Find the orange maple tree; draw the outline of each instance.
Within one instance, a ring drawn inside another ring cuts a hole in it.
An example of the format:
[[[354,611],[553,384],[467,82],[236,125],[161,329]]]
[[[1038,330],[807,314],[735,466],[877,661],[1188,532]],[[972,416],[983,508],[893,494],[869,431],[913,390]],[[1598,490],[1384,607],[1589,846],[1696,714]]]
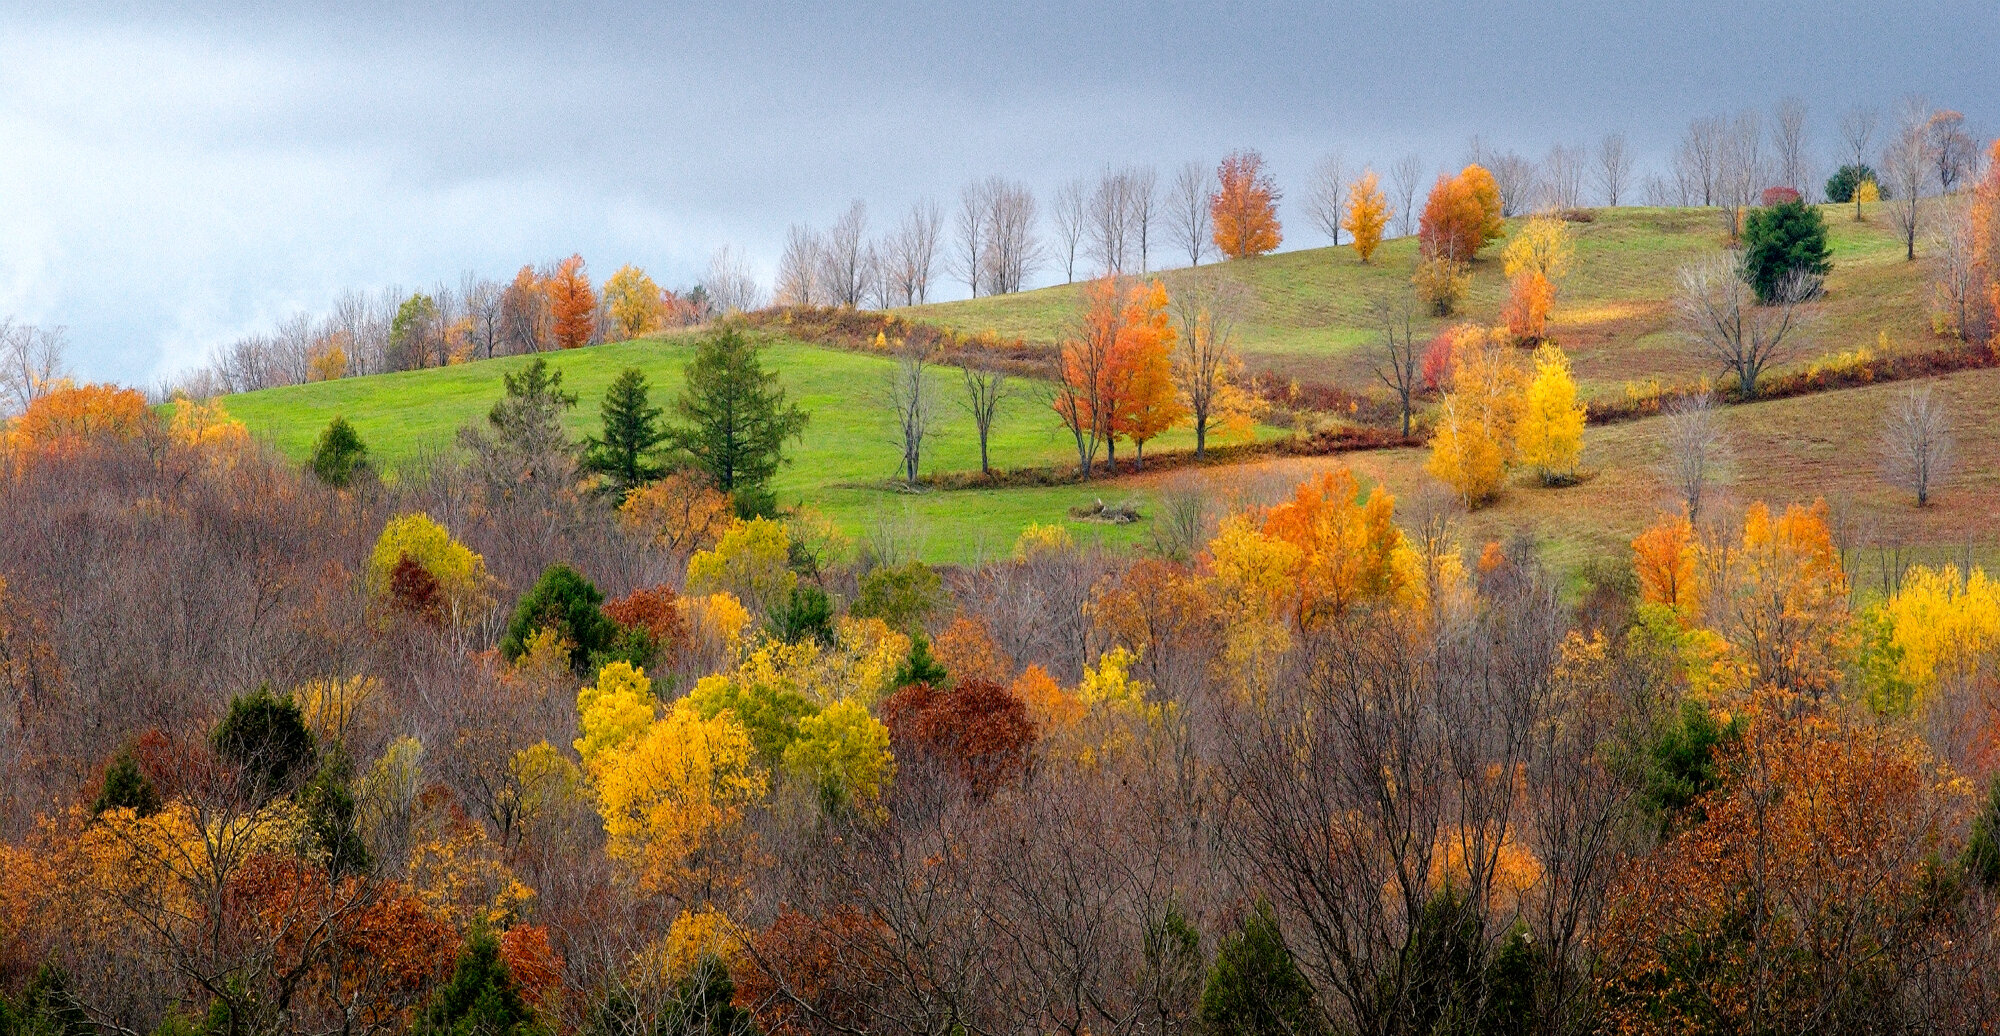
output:
[[[1114,469],[1116,444],[1122,438],[1129,438],[1136,447],[1139,464],[1142,468],[1144,443],[1183,420],[1187,412],[1176,390],[1170,353],[1177,336],[1167,313],[1168,297],[1163,285],[1156,280],[1148,287],[1137,287],[1130,293],[1111,356],[1110,428],[1106,439]]]
[[[1211,201],[1212,238],[1219,250],[1230,259],[1259,255],[1276,249],[1283,239],[1274,204],[1282,197],[1265,167],[1263,157],[1254,150],[1233,152],[1223,160],[1217,171],[1217,189]]]
[[[8,440],[16,449],[69,449],[99,436],[128,439],[143,432],[151,413],[141,392],[106,384],[60,384],[36,400],[8,427]]]
[[[594,334],[598,299],[585,270],[584,260],[578,255],[573,255],[559,264],[546,283],[553,323],[553,332],[557,346],[566,350],[588,344]]]
[[[1440,176],[1430,193],[1420,216],[1418,233],[1420,249],[1426,257],[1470,261],[1484,244],[1503,235],[1501,199],[1493,176],[1481,166],[1472,163],[1452,177]]]
[[[1394,522],[1394,497],[1378,485],[1364,496],[1352,472],[1344,468],[1298,484],[1292,499],[1271,508],[1264,517],[1262,533],[1298,548],[1301,560],[1296,576],[1299,624],[1307,628],[1340,616],[1364,601],[1392,602],[1415,590],[1417,570],[1404,536]]]

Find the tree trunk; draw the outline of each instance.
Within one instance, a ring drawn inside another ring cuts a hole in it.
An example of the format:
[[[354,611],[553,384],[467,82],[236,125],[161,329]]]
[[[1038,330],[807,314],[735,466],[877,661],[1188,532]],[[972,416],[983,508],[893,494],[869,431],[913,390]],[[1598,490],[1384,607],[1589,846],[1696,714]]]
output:
[[[1205,438],[1207,419],[1205,415],[1197,418],[1195,426],[1196,444],[1196,459],[1205,459]]]

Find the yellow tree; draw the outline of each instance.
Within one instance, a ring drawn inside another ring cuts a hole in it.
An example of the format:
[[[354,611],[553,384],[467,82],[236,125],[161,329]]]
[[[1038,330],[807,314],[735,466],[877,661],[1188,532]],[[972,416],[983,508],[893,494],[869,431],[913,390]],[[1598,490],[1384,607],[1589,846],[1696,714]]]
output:
[[[1379,186],[1377,174],[1370,168],[1349,187],[1350,199],[1341,226],[1353,234],[1353,246],[1361,262],[1367,263],[1381,241],[1383,230],[1394,214]]]
[[[1345,468],[1299,484],[1292,499],[1270,509],[1264,517],[1263,533],[1299,549],[1299,560],[1291,581],[1297,596],[1296,616],[1300,627],[1310,628],[1340,616],[1365,602],[1408,603],[1423,584],[1417,557],[1394,522],[1394,497],[1378,485],[1364,496],[1352,473]]]
[[[1501,488],[1507,467],[1515,458],[1517,428],[1526,390],[1526,377],[1511,351],[1489,340],[1466,344],[1456,355],[1452,390],[1442,402],[1427,470],[1450,487],[1469,508],[1491,501]]]
[[[491,603],[488,591],[490,581],[482,556],[452,538],[448,531],[424,513],[410,513],[393,518],[386,524],[371,553],[366,570],[366,584],[372,595],[388,603],[410,594],[412,563],[430,580],[454,618],[474,617]],[[404,578],[397,578],[400,567]]]
[[[1576,388],[1566,355],[1554,344],[1543,344],[1535,354],[1535,373],[1526,390],[1516,437],[1518,461],[1535,469],[1544,485],[1560,484],[1573,479],[1581,456],[1587,407],[1576,399]]]
[[[612,325],[612,330],[622,340],[628,340],[661,330],[667,315],[666,297],[659,286],[641,269],[628,264],[617,270],[603,285],[602,294]]]
[[[1517,342],[1538,342],[1546,337],[1547,321],[1552,310],[1558,287],[1573,261],[1574,245],[1567,222],[1554,217],[1542,216],[1530,220],[1512,238],[1503,252],[1503,269],[1511,279],[1509,299],[1503,311],[1504,320]]]

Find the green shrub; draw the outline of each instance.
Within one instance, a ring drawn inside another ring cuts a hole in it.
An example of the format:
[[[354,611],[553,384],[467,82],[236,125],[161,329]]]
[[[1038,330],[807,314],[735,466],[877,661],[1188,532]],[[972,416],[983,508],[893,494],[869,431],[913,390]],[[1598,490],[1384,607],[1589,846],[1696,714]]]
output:
[[[219,758],[237,767],[247,790],[262,800],[288,794],[316,768],[317,748],[313,733],[305,726],[299,707],[290,696],[277,696],[265,685],[248,694],[236,696],[210,739]]]
[[[604,596],[591,582],[569,565],[559,562],[550,566],[517,604],[500,644],[503,657],[510,663],[519,659],[536,633],[551,628],[571,649],[571,664],[581,675],[593,660],[612,646],[620,629],[602,610]]]

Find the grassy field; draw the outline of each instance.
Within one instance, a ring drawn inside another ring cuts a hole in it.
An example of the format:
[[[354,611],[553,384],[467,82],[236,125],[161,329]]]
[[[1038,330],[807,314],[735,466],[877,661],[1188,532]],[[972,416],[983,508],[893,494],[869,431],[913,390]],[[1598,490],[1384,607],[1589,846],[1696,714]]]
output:
[[[1068,522],[1077,538],[1125,545],[1144,535],[1144,525],[1114,527],[1068,519],[1067,510],[1102,496],[1112,503],[1134,493],[1142,511],[1150,509],[1151,491],[1143,487],[1042,487],[910,493],[891,487],[900,456],[878,394],[892,366],[891,360],[771,338],[764,343],[763,359],[812,418],[803,440],[788,449],[791,460],[774,481],[781,503],[806,503],[828,514],[853,538],[884,522],[919,544],[922,555],[934,561],[969,561],[1006,552],[1021,528],[1030,523]],[[306,457],[318,432],[337,414],[348,417],[378,463],[391,472],[402,462],[451,448],[458,427],[481,416],[503,392],[502,375],[528,362],[518,356],[448,367],[310,384],[231,396],[224,402],[229,412],[294,460]],[[626,367],[639,367],[652,382],[654,404],[666,406],[677,392],[695,339],[684,337],[622,343],[547,355],[579,402],[567,421],[572,434],[579,437],[599,431],[598,403],[613,378]],[[1073,463],[1075,453],[1066,432],[1030,384],[1003,404],[990,451],[997,467]],[[960,392],[955,372],[941,368],[932,376],[941,404],[937,435],[924,460],[926,473],[978,470],[978,441],[971,419],[955,405]],[[1156,440],[1155,449],[1192,446],[1191,433],[1180,429]]]
[[[1594,222],[1570,224],[1576,236],[1577,260],[1562,287],[1552,325],[1553,336],[1569,351],[1585,394],[1620,393],[1626,381],[1656,378],[1683,382],[1709,372],[1671,330],[1668,308],[1677,269],[1692,258],[1724,249],[1725,235],[1715,210],[1628,208],[1598,211]],[[1359,263],[1350,248],[1311,248],[1160,274],[1170,290],[1190,277],[1229,276],[1249,286],[1254,302],[1241,327],[1241,346],[1250,367],[1360,389],[1373,383],[1370,354],[1379,337],[1370,320],[1370,298],[1384,293],[1406,298],[1417,246],[1414,237],[1385,241],[1370,264]],[[1827,206],[1825,211],[1835,266],[1807,354],[1835,353],[1874,343],[1882,330],[1898,345],[1918,344],[1930,337],[1922,306],[1923,281],[1919,265],[1906,263],[1885,211],[1869,211],[1864,223],[1855,223],[1851,206]],[[908,315],[970,331],[990,330],[1035,341],[1056,341],[1077,308],[1078,286],[1065,285],[1016,294],[911,308]],[[1470,292],[1455,319],[1495,323],[1506,295],[1498,241],[1473,265]]]

